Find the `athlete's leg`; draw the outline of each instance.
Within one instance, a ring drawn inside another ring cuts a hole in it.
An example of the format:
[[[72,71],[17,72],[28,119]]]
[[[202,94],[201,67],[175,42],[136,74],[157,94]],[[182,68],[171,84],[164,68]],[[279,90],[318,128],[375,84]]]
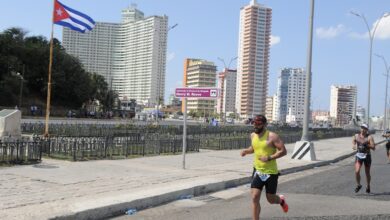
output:
[[[389,164],[390,162],[390,143],[387,143],[386,146],[386,151],[388,159]]]
[[[362,164],[362,162],[358,159],[356,157],[355,162],[355,180],[356,178],[357,187],[355,188],[355,192],[358,192],[361,188],[360,180],[361,181],[360,171]]]
[[[279,175],[278,174],[276,175],[271,175],[271,176],[267,181],[265,187],[266,185],[266,195],[267,201],[271,204],[280,204],[284,212],[288,212],[288,206],[285,200],[285,197],[281,195],[277,195],[276,192],[277,192],[278,178]]]
[[[252,212],[253,220],[259,220],[260,212],[261,209],[260,204],[260,200],[261,190],[256,188],[252,188],[251,190],[252,204]]]
[[[366,192],[369,193],[370,191],[371,173],[370,175],[371,159],[371,157],[369,156],[368,155],[364,164],[367,184]]]
[[[280,204],[281,200],[279,196],[280,195],[274,194],[266,193],[266,197],[268,202],[271,204]]]

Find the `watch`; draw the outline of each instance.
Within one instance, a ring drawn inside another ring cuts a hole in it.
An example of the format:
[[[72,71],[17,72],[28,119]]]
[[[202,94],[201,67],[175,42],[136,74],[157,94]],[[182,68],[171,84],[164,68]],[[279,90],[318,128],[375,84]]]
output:
[[[270,156],[269,155],[267,159],[269,160],[267,161],[270,161],[272,160],[272,157]]]

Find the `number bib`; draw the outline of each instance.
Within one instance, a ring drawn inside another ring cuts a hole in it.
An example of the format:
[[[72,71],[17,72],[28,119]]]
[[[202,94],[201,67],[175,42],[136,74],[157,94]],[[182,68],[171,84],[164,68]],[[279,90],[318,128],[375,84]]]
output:
[[[357,153],[356,156],[361,159],[366,159],[367,153]]]
[[[256,175],[260,177],[258,178],[262,179],[260,180],[264,182],[270,177],[270,174],[264,174],[259,171],[256,171]]]

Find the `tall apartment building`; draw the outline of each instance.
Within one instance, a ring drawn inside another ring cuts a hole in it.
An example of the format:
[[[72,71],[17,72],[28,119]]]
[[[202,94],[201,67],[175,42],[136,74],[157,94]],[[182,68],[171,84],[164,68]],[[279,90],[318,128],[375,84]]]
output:
[[[237,70],[227,69],[229,68],[224,68],[223,72],[218,73],[218,87],[220,92],[219,97],[217,100],[217,113],[220,114],[236,113],[235,105],[236,91],[236,82]]]
[[[280,122],[295,123],[302,123],[304,116],[304,102],[306,82],[306,76],[304,68],[284,68],[280,70],[278,78],[277,94],[278,106],[276,116],[276,120]]]
[[[330,108],[330,115],[334,120],[334,125],[341,126],[349,124],[351,120],[355,117],[356,113],[357,97],[357,87],[353,85],[331,85]]]
[[[195,88],[216,87],[216,67],[213,62],[201,59],[185,59],[184,65],[184,69],[183,86],[190,88]],[[187,98],[187,112],[193,111],[198,112],[206,116],[211,114],[215,112],[216,101],[211,99],[207,99]],[[182,106],[182,111],[184,111],[183,104]]]
[[[76,32],[66,28],[63,29],[63,45],[67,53],[79,58],[87,72],[96,73],[104,76],[110,87],[114,90],[118,92],[120,99],[136,99],[138,103],[143,103],[149,105],[155,105],[159,99],[164,98],[165,82],[168,21],[168,16],[153,16],[145,17],[143,12],[139,11],[134,4],[126,9],[122,10],[122,23],[117,23],[97,22],[95,28],[90,32],[84,34]]]
[[[360,122],[364,122],[368,121],[366,119],[366,112],[364,107],[362,106],[357,106],[356,111],[356,115],[360,121]]]
[[[266,103],[266,108],[265,115],[267,119],[268,122],[272,122],[273,120],[274,103],[274,96],[267,96]]]
[[[272,14],[272,9],[259,4],[255,0],[251,0],[250,4],[241,8],[240,11],[239,38],[237,70],[237,80],[236,105],[237,111],[241,116],[243,118],[251,117],[257,114],[265,114],[266,99],[268,90],[269,64],[269,57]]]

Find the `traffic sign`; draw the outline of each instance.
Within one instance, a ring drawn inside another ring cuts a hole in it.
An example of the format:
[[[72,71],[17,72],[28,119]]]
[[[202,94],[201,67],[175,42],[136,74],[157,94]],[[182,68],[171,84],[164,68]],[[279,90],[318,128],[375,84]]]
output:
[[[175,92],[175,96],[177,97],[184,98],[211,98],[211,99],[220,97],[219,96],[219,93],[218,88],[176,88]]]

